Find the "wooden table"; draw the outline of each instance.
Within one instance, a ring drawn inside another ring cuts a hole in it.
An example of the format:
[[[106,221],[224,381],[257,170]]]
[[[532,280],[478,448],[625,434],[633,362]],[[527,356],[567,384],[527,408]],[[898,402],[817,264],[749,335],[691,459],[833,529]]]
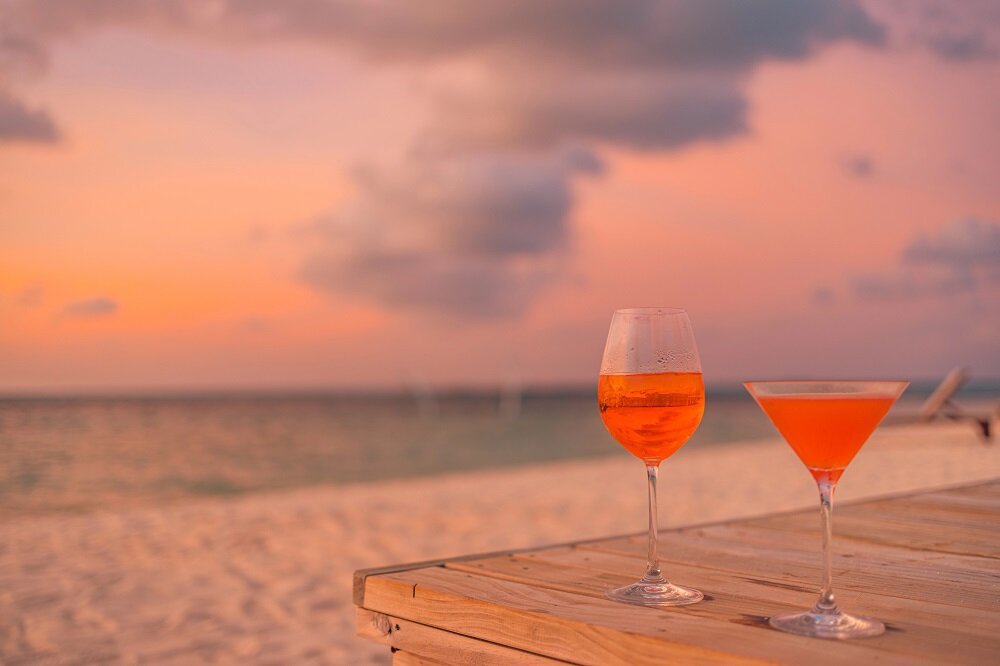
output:
[[[634,607],[605,600],[604,590],[633,581],[644,570],[645,534],[533,549],[360,571],[355,576],[358,634],[392,647],[395,664],[672,664],[676,663],[899,664],[936,663],[1000,664],[1000,480],[988,483],[860,502],[834,508],[834,584],[842,609],[879,618],[889,627],[884,636],[850,641],[826,641],[789,635],[771,629],[766,623],[768,616],[804,609],[816,600],[820,570],[819,516],[812,510],[660,532],[663,569],[671,580],[703,590],[707,600],[691,606],[669,609]]]

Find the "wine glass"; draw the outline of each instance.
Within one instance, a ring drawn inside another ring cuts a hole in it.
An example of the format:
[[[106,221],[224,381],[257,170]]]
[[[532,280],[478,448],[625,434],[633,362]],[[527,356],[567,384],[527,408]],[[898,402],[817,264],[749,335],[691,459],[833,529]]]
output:
[[[820,597],[811,611],[769,618],[771,627],[790,633],[820,638],[841,639],[877,636],[885,631],[884,624],[875,619],[846,614],[839,609],[832,590],[831,550],[833,494],[845,469],[907,386],[906,381],[767,381],[745,383],[746,388],[811,473],[820,490],[824,574]]]
[[[648,556],[645,574],[638,582],[608,591],[606,595],[612,600],[646,606],[667,606],[693,604],[703,599],[702,592],[670,584],[661,572],[657,551],[657,505],[656,484],[659,464],[680,448],[699,426],[703,414],[705,397],[700,362],[689,318],[684,310],[673,308],[634,308],[618,310],[613,315],[600,370],[598,401],[601,417],[608,431],[621,445],[645,464],[648,478],[649,508]]]

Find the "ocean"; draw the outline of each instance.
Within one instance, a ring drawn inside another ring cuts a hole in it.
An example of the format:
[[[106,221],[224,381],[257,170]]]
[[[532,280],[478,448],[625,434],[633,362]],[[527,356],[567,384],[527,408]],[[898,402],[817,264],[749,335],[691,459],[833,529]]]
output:
[[[236,394],[111,397],[10,397],[0,399],[0,520],[49,513],[77,513],[161,504],[209,496],[232,496],[326,484],[343,484],[613,455],[628,456],[602,428],[593,387],[577,389],[525,391],[519,395],[494,391],[371,395],[321,394]],[[775,436],[772,426],[740,387],[709,391],[704,420],[684,449]],[[1000,385],[966,387],[958,401],[986,414],[1000,399]],[[889,416],[900,420],[913,413],[934,386],[913,386]]]

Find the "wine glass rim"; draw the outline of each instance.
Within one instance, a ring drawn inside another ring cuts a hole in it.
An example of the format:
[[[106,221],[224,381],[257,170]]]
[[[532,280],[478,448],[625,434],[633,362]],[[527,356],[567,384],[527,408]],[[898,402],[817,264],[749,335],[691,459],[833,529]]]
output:
[[[685,309],[674,307],[632,307],[617,309],[613,312],[616,314],[629,315],[670,315],[687,314]]]
[[[781,384],[878,384],[886,383],[909,384],[911,380],[893,379],[842,379],[838,378],[834,379],[792,379],[770,380],[750,380],[742,382],[744,385]]]

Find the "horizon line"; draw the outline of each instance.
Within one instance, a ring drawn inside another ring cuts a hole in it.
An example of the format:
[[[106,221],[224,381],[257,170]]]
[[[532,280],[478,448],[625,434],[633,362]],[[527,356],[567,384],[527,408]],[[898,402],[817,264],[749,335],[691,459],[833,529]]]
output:
[[[112,386],[106,387],[86,386],[64,387],[0,387],[0,400],[35,399],[130,399],[225,397],[335,397],[460,396],[468,396],[519,393],[523,395],[538,395],[579,394],[596,390],[596,380],[592,382],[528,382],[521,384],[512,382],[420,384],[374,386],[361,388],[332,385],[255,385],[247,386],[221,385]],[[971,377],[959,392],[1000,390],[1000,377]],[[706,383],[706,393],[743,392],[743,380],[719,380]],[[923,390],[935,388],[944,377],[911,378],[911,389]],[[825,377],[802,376],[795,379],[819,380]]]

